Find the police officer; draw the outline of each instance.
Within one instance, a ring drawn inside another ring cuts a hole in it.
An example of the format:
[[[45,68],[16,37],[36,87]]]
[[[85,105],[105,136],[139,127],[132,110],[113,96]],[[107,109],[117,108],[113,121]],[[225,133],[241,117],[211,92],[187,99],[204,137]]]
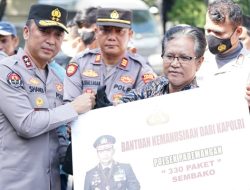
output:
[[[240,36],[242,32],[242,23],[243,15],[240,6],[236,3],[230,0],[217,0],[208,5],[208,9],[206,15],[206,20],[204,28],[206,33],[206,37],[208,45],[208,51],[206,51],[205,56],[204,62],[201,68],[197,74],[198,83],[201,86],[211,79],[211,77],[224,77],[224,74],[233,72],[241,70],[249,70],[249,68],[241,69],[248,65],[250,57],[249,51],[245,48],[240,40]]]
[[[84,190],[140,190],[140,185],[130,165],[117,162],[113,160],[113,156],[115,151],[113,146],[116,140],[113,136],[109,135],[103,135],[96,139],[93,145],[96,148],[98,157],[100,161],[98,165],[86,173],[84,188]]]
[[[64,100],[70,101],[75,97],[85,92],[96,92],[99,86],[106,85],[106,93],[109,101],[114,102],[120,98],[124,94],[128,91],[139,88],[151,80],[155,78],[156,75],[147,63],[145,59],[137,54],[132,54],[126,50],[129,41],[133,34],[131,27],[132,19],[132,12],[127,10],[111,8],[100,8],[97,12],[97,29],[96,36],[98,44],[100,48],[96,49],[80,54],[71,60],[66,70],[67,75],[65,82]]]
[[[0,89],[1,93],[0,106],[0,132],[0,188],[7,190],[11,189],[40,190],[46,190],[51,189],[56,190],[60,190],[59,159],[59,140],[56,131],[57,127],[72,121],[76,119],[80,113],[84,113],[92,108],[95,103],[95,95],[90,93],[81,95],[70,103],[62,105],[63,89],[63,85],[62,81],[52,68],[48,67],[49,62],[58,52],[64,36],[65,26],[67,15],[66,10],[56,6],[37,4],[31,6],[26,24],[23,31],[23,36],[25,40],[24,49],[19,49],[17,54],[3,59],[0,66]]]

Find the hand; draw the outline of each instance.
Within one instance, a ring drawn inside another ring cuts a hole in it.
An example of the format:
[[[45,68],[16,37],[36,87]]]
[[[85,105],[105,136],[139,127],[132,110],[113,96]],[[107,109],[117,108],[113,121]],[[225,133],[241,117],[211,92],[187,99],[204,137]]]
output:
[[[71,104],[77,113],[80,114],[84,113],[90,110],[94,107],[96,103],[95,102],[95,94],[93,93],[85,93],[81,95],[75,98],[76,99],[72,101]]]

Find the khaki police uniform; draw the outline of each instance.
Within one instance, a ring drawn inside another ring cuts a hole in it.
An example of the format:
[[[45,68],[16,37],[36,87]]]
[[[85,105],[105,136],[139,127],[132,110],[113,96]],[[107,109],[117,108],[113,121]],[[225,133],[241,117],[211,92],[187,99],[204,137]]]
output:
[[[30,190],[60,190],[59,159],[59,141],[56,129],[60,126],[74,120],[79,116],[70,104],[62,105],[63,101],[63,84],[60,78],[51,67],[46,66],[42,73],[25,53],[22,49],[19,49],[16,55],[5,58],[1,60],[0,69],[0,89],[1,93],[0,104],[0,180],[0,190],[15,190],[19,189]],[[36,19],[34,18],[42,19],[43,14],[50,17],[50,11],[52,15],[62,16],[65,12],[61,9],[55,6],[39,5],[35,5],[31,7],[29,18]],[[50,21],[45,23],[40,21],[39,26],[49,24],[49,26],[58,26],[58,21]]]
[[[140,186],[139,182],[136,177],[130,164],[120,163],[113,160],[110,160],[111,162],[109,166],[105,166],[105,168],[101,163],[101,162],[95,167],[87,172],[85,177],[84,190],[139,190]],[[113,145],[116,141],[115,137],[114,137],[110,135],[103,135],[99,137],[98,137],[94,143],[93,145],[96,149],[98,151],[114,151],[113,149]]]
[[[111,168],[109,168],[108,172],[105,172],[105,171],[100,164],[86,173],[85,179],[84,190],[138,190],[140,189],[140,185],[133,171],[131,166],[128,164],[121,163],[117,162],[113,162]]]
[[[3,59],[0,68],[1,72],[0,77],[0,89],[1,93],[0,106],[0,163],[0,189],[22,189],[29,190],[38,189],[42,190],[49,189],[58,190],[60,186],[58,153],[59,143],[58,137],[56,132],[56,128],[61,125],[76,119],[78,115],[69,104],[58,107],[57,106],[62,105],[63,95],[63,83],[53,70],[49,66],[47,79],[40,73],[38,68],[31,62],[27,55],[20,49],[17,55]]]
[[[80,54],[73,58],[66,69],[67,76],[64,82],[65,89],[64,94],[64,100],[68,101],[72,101],[75,97],[85,92],[96,92],[98,87],[101,86],[106,85],[106,90],[107,98],[112,102],[119,100],[124,94],[132,89],[136,89],[141,88],[145,84],[155,78],[156,75],[145,59],[139,55],[125,52],[123,58],[115,65],[106,65],[102,60],[100,49],[95,49]],[[98,26],[111,26],[123,28],[131,28],[132,18],[132,12],[128,10],[121,9],[107,8],[99,8],[97,11],[96,22]]]
[[[155,78],[156,74],[154,73],[152,69],[147,63],[145,59],[138,55],[130,54],[132,53],[127,52],[122,60],[109,72],[106,71],[106,67],[101,58],[100,49],[95,49],[88,52],[79,55],[74,58],[68,66],[66,70],[67,76],[64,81],[64,85],[65,89],[64,94],[64,100],[72,101],[76,97],[84,92],[88,92],[91,91],[96,92],[98,86],[106,85],[106,92],[107,96],[110,101],[115,101],[121,98],[124,94],[132,89],[136,89],[140,88],[150,81]]]

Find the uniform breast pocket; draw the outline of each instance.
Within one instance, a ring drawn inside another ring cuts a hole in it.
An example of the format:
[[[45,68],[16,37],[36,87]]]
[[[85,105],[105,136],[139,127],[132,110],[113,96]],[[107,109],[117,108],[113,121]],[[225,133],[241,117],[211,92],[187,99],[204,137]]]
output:
[[[49,108],[49,103],[45,94],[39,93],[30,93],[29,96],[30,101],[32,106],[34,107],[32,108],[42,109]]]

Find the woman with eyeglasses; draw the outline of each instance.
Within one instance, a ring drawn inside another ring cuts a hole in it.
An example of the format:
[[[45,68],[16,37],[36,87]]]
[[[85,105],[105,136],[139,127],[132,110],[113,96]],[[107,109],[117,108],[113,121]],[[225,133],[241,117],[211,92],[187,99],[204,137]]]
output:
[[[206,41],[204,33],[198,28],[192,26],[186,25],[179,25],[171,28],[166,32],[162,42],[162,52],[163,66],[164,76],[159,77],[152,81],[148,83],[142,88],[139,90],[133,90],[129,92],[122,97],[120,101],[124,103],[147,98],[161,95],[171,93],[187,90],[198,87],[195,76],[201,65],[205,57],[203,57],[206,47]]]

